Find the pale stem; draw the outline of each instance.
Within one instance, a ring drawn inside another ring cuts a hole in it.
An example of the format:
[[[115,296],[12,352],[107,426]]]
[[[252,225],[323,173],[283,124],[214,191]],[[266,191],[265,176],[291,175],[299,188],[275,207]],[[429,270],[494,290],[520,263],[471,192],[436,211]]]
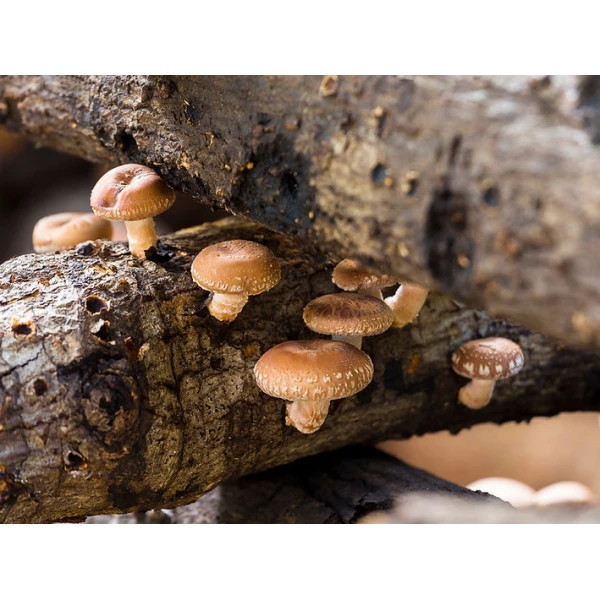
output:
[[[371,296],[379,299],[382,300],[383,298],[382,294],[381,289],[377,288],[366,288],[361,290],[360,289],[360,293],[367,296]]]
[[[495,380],[491,380],[473,379],[470,383],[466,385],[459,390],[458,398],[459,402],[472,409],[481,409],[489,403],[495,386]]]
[[[232,322],[242,310],[248,300],[248,295],[244,293],[233,294],[227,293],[214,293],[212,298],[208,304],[208,309],[211,315],[220,321]]]
[[[330,402],[327,400],[318,400],[314,401],[298,401],[287,404],[287,408],[286,425],[295,427],[300,433],[309,434],[316,432],[323,424],[327,416]]]
[[[362,336],[358,336],[354,337],[350,336],[332,335],[332,340],[345,342],[354,346],[360,350],[362,346]]]
[[[401,328],[410,323],[418,316],[419,312],[426,301],[429,290],[416,284],[406,283],[402,283],[394,295],[384,300],[391,309],[394,314],[394,321],[392,325],[393,328]]]
[[[157,246],[157,237],[153,219],[149,218],[147,219],[132,221],[125,221],[125,225],[127,230],[127,235],[129,242],[129,246],[131,254],[142,260],[146,259],[145,251]]]

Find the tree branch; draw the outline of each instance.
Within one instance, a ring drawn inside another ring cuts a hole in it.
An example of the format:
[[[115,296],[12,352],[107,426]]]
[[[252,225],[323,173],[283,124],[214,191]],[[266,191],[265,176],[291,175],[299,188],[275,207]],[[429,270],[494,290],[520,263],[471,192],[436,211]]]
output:
[[[252,369],[257,359],[270,347],[285,340],[317,337],[304,326],[301,310],[310,299],[333,290],[330,262],[296,240],[237,219],[229,219],[165,237],[162,262],[137,261],[122,244],[84,245],[75,250],[53,255],[25,255],[0,266],[0,520],[26,522],[78,519],[91,514],[138,511],[187,504],[222,482],[353,443],[380,441],[445,429],[456,431],[485,421],[502,422],[573,410],[598,410],[599,357],[574,351],[521,328],[464,308],[446,296],[432,293],[415,324],[365,340],[364,349],[374,359],[375,380],[357,396],[334,403],[325,424],[317,434],[304,435],[285,425],[285,402],[264,396],[255,384]],[[252,297],[240,316],[229,325],[215,321],[204,307],[208,295],[193,283],[189,271],[194,256],[207,244],[234,238],[252,239],[266,244],[281,261],[283,280],[265,295]],[[479,412],[457,405],[457,391],[467,381],[452,373],[450,353],[466,340],[491,335],[504,335],[522,344],[527,360],[519,376],[498,383],[491,403]]]
[[[417,493],[438,494],[464,501],[465,506],[488,505],[500,505],[510,511],[514,510],[506,503],[484,492],[475,492],[439,478],[371,448],[349,447],[340,450],[300,460],[290,464],[224,484],[192,504],[169,511],[169,521],[176,523],[302,523],[307,524],[354,523],[374,511],[385,511],[391,509],[395,502],[404,495]],[[129,515],[115,519],[108,517],[91,518],[90,522],[133,522],[135,517]],[[144,522],[155,522],[157,514],[151,513],[139,519]]]
[[[600,252],[600,154],[597,146],[599,79],[591,77],[532,80],[522,77],[341,77],[320,90],[321,77],[58,77],[0,76],[0,123],[40,143],[104,163],[140,162],[156,168],[171,185],[215,207],[250,217],[282,232],[296,234],[335,258],[356,257],[379,269],[445,291],[470,303],[572,344],[598,348],[600,341],[600,295],[596,259]]]

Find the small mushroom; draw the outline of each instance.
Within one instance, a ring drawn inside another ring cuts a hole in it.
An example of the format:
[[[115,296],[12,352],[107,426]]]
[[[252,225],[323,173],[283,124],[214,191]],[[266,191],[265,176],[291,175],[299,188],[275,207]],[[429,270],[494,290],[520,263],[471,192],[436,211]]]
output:
[[[271,396],[288,400],[286,424],[294,427],[302,433],[308,434],[316,432],[326,420],[330,401],[348,397],[362,390],[371,382],[374,370],[372,361],[369,356],[352,345],[337,341],[327,340],[286,341],[265,352],[255,365],[254,373],[257,384],[262,391]]]
[[[130,250],[133,255],[142,260],[146,260],[146,251],[156,247],[157,239],[153,218],[170,208],[175,200],[175,193],[150,167],[134,164],[125,164],[110,170],[101,177],[93,188],[90,201],[92,209],[97,216],[110,220],[124,221],[127,229]]]
[[[587,486],[575,481],[562,481],[547,486],[537,491],[534,498],[534,504],[538,506],[562,505],[571,504],[585,504],[598,502],[593,492]]]
[[[275,286],[281,280],[281,271],[277,259],[269,249],[256,242],[244,240],[230,240],[206,247],[196,257],[191,268],[192,279],[203,289],[214,293],[208,304],[209,313],[220,321],[232,322],[247,303],[249,296],[263,293]]]
[[[356,291],[366,295],[373,296],[381,300],[383,299],[380,289],[394,285],[399,281],[395,278],[384,274],[375,273],[368,271],[359,265],[357,261],[349,259],[344,259],[333,269],[332,280],[337,287],[346,291]]]
[[[362,337],[381,334],[389,328],[393,321],[393,314],[391,310],[383,301],[373,297],[352,293],[339,293],[325,295],[314,299],[305,306],[303,313],[304,322],[314,332],[326,335],[333,335],[332,339],[342,341],[351,344],[360,349],[362,342]]]
[[[416,284],[403,282],[399,286],[395,294],[384,299],[385,303],[390,307],[394,315],[394,320],[391,328],[401,328],[410,323],[417,317],[428,296],[429,290]]]
[[[39,220],[34,227],[32,237],[33,248],[36,253],[46,253],[66,250],[74,248],[81,243],[98,239],[111,239],[112,233],[112,226],[110,222],[98,217],[91,213],[64,212],[47,216]]]
[[[514,508],[522,508],[530,506],[534,504],[535,490],[530,486],[524,483],[514,479],[502,477],[489,477],[478,480],[467,485],[467,488],[474,491],[480,491],[488,493],[510,503]]]
[[[520,371],[524,363],[524,355],[519,345],[505,338],[494,337],[470,341],[462,345],[452,356],[452,368],[459,375],[473,380],[459,390],[458,401],[472,409],[481,409],[489,403],[496,381],[513,376]]]

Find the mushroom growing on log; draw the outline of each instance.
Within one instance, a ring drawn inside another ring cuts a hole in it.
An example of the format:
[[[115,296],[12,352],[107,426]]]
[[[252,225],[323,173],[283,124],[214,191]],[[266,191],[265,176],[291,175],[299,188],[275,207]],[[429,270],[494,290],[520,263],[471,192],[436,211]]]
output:
[[[189,503],[222,482],[353,443],[374,442],[440,430],[456,431],[483,422],[502,422],[556,414],[562,411],[599,410],[600,357],[572,349],[508,322],[460,306],[449,297],[432,292],[417,328],[387,331],[376,338],[365,338],[364,345],[375,366],[372,384],[354,397],[334,403],[322,428],[308,437],[285,425],[285,401],[265,398],[254,381],[253,368],[262,353],[283,341],[311,336],[302,320],[302,309],[313,296],[334,292],[331,276],[332,262],[296,240],[240,219],[228,219],[164,237],[173,254],[166,262],[134,261],[124,245],[110,242],[52,255],[23,255],[0,265],[0,460],[1,465],[0,522],[46,522],[81,519],[89,515],[172,507]],[[286,277],[270,293],[269,303],[257,297],[226,328],[203,309],[208,296],[188,276],[193,257],[205,246],[229,239],[253,239],[265,245],[278,257]],[[519,387],[498,381],[492,403],[478,411],[469,411],[455,401],[463,380],[451,371],[450,356],[461,343],[480,335],[508,337],[519,341],[529,358],[519,376]]]
[[[1,76],[0,81],[0,126],[25,134],[32,140],[97,162],[114,164],[132,162],[156,165],[168,185],[216,208],[223,208],[307,241],[322,254],[358,259],[369,268],[440,291],[568,343],[591,348],[600,347],[600,287],[597,276],[597,257],[600,253],[600,153],[594,137],[600,120],[596,108],[599,87],[594,77],[551,77],[543,98],[526,77],[418,76],[339,76],[333,96],[319,93],[322,77],[174,76],[91,76],[87,77]]]

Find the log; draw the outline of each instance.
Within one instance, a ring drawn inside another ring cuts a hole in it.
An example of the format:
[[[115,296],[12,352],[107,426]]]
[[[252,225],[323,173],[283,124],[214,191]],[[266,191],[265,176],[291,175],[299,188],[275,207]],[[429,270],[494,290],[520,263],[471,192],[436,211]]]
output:
[[[217,208],[224,208],[305,240],[333,258],[354,257],[375,268],[451,294],[468,303],[574,345],[597,348],[600,343],[600,283],[596,258],[600,253],[600,175],[598,78],[446,77],[345,76],[341,77],[168,77],[0,76],[0,125],[28,136],[33,141],[102,163],[140,162],[153,167],[175,188]]]
[[[167,521],[172,523],[279,524],[353,524],[375,511],[390,511],[398,500],[407,494],[438,494],[448,498],[464,501],[464,506],[486,505],[503,506],[509,511],[514,511],[510,505],[484,492],[472,491],[442,479],[371,448],[355,446],[302,459],[293,463],[223,484],[194,503],[159,515],[154,511],[139,516],[129,515],[118,517],[91,517],[87,523],[158,523]]]
[[[365,340],[363,348],[374,359],[375,380],[357,396],[333,403],[325,425],[314,435],[304,435],[285,425],[285,402],[262,395],[253,378],[253,365],[269,347],[286,340],[318,337],[305,327],[301,317],[303,307],[313,297],[335,291],[331,279],[332,262],[296,238],[279,234],[241,219],[231,218],[166,236],[155,259],[141,262],[130,255],[125,244],[108,242],[81,245],[78,249],[52,255],[23,255],[0,265],[0,520],[7,522],[46,522],[83,519],[87,515],[138,511],[187,504],[223,482],[351,444],[406,437],[441,430],[457,431],[478,423],[528,419],[569,410],[599,410],[600,359],[594,354],[576,351],[510,323],[460,305],[448,296],[432,293],[414,324]],[[189,271],[194,256],[209,243],[235,238],[253,239],[268,246],[281,261],[283,279],[273,290],[252,299],[232,324],[218,323],[205,308],[207,294],[193,283]],[[450,354],[468,339],[495,335],[506,336],[520,343],[525,353],[525,365],[519,376],[499,382],[490,405],[475,412],[457,404],[457,391],[467,380],[455,375],[450,366]]]

